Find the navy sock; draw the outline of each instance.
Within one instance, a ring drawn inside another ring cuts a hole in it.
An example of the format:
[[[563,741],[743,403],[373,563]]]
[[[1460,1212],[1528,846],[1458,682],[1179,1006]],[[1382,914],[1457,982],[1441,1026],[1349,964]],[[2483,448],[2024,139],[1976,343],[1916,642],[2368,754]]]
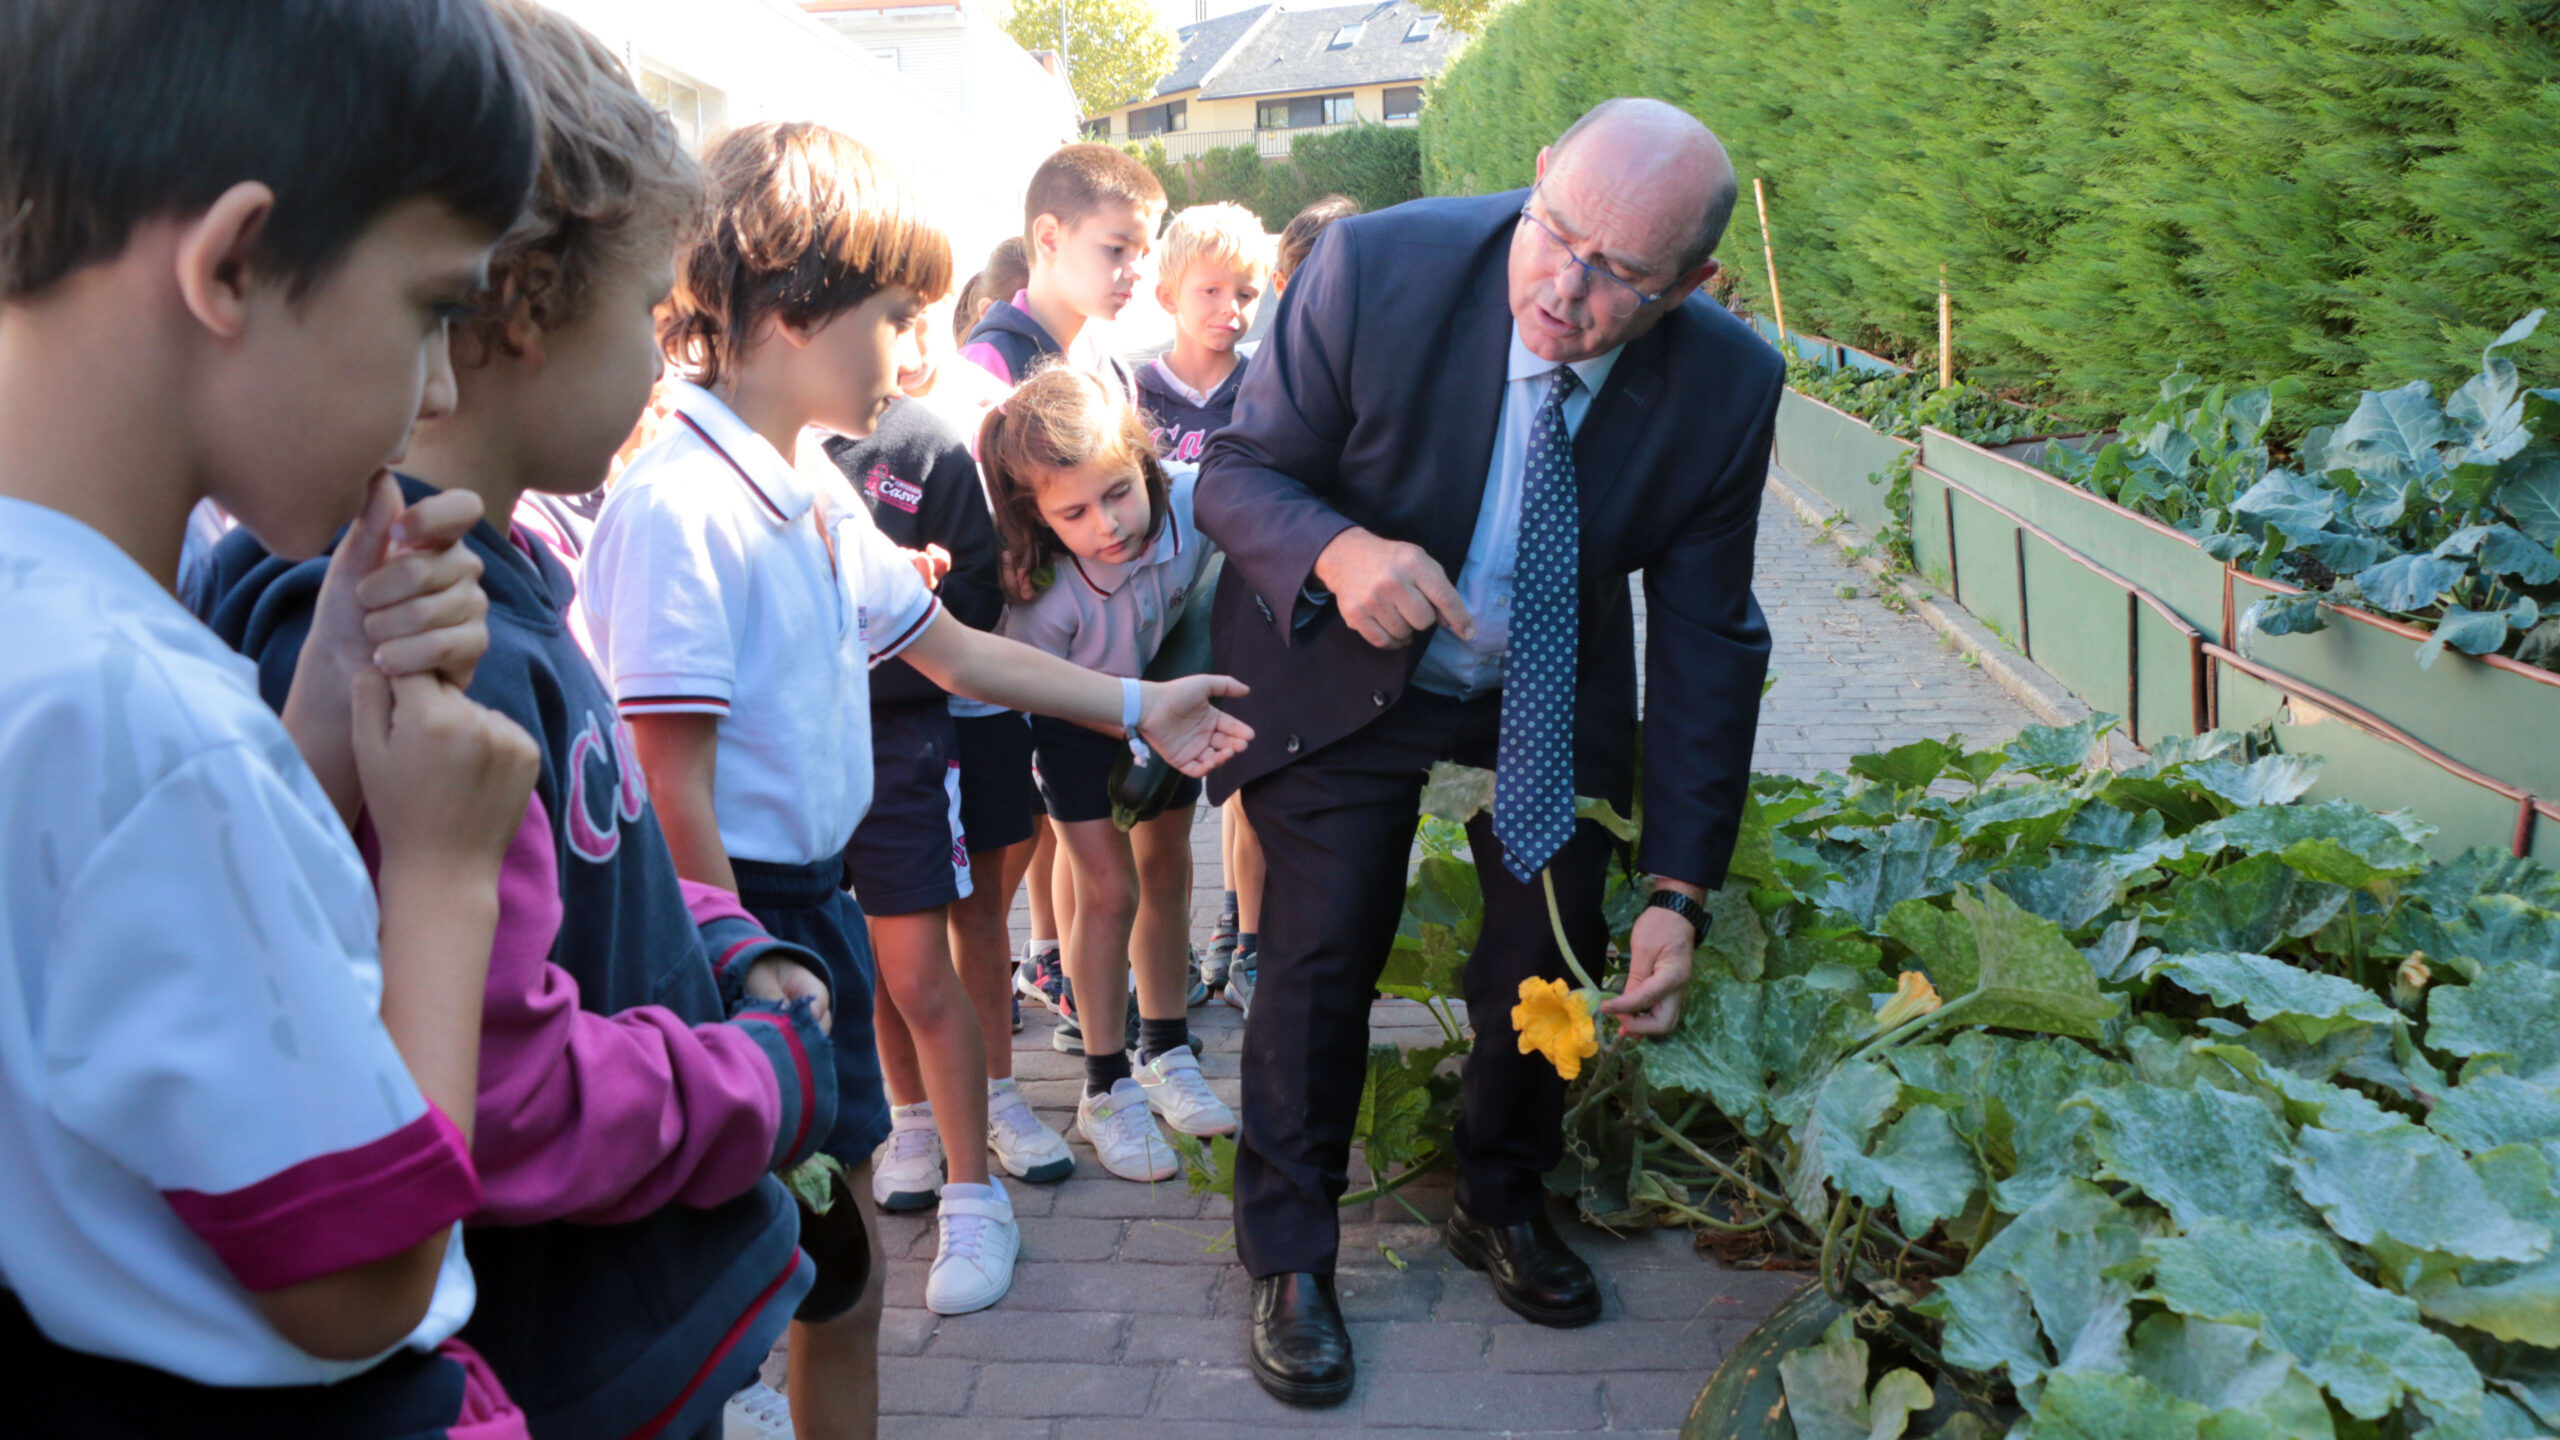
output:
[[[1085,1076],[1085,1093],[1090,1096],[1107,1094],[1119,1080],[1128,1079],[1132,1074],[1132,1065],[1125,1050],[1114,1049],[1102,1054],[1095,1054],[1089,1049],[1084,1062]]]
[[[1181,1015],[1166,1021],[1142,1017],[1140,1023],[1140,1039],[1139,1056],[1141,1063],[1149,1062],[1172,1049],[1189,1045],[1187,1017]]]
[[[1229,889],[1222,893],[1220,917],[1220,929],[1234,926],[1239,919],[1240,907],[1237,892]]]
[[[1258,956],[1259,937],[1258,932],[1245,932],[1239,934],[1236,950],[1236,962],[1243,965],[1249,956]]]

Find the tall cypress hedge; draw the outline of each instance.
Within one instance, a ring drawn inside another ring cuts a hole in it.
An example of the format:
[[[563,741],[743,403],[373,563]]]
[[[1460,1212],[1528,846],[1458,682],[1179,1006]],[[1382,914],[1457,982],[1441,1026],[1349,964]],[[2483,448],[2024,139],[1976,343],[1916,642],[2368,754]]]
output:
[[[2526,309],[2560,302],[2560,4],[2547,0],[1610,0],[1517,0],[1442,76],[1423,117],[1424,183],[1436,193],[1473,193],[1528,183],[1533,154],[1589,105],[1613,95],[1652,95],[1679,103],[1717,129],[1733,154],[1747,193],[1722,253],[1746,304],[1766,314],[1766,287],[1748,184],[1766,183],[1790,323],[1905,357],[1933,354],[1939,265],[1956,293],[1958,362],[1977,380],[2038,388],[2096,411],[2139,406],[2159,376],[2180,364],[2211,379],[2257,383],[2297,375],[2311,386],[2299,423],[2334,418],[2358,388],[2463,378],[2485,342]],[[2550,328],[2515,357],[2528,373],[2552,373],[2560,329]]]

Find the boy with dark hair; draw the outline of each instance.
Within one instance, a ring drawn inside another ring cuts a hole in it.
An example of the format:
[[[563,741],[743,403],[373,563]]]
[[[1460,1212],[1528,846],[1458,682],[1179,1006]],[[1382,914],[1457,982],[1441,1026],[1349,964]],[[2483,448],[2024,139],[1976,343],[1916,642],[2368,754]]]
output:
[[[527,0],[496,0],[540,106],[543,158],[531,205],[501,241],[469,322],[453,333],[458,398],[452,414],[423,423],[404,468],[411,495],[474,494],[493,518],[465,538],[485,568],[491,642],[471,691],[534,734],[544,757],[533,803],[507,856],[483,1017],[478,1160],[486,1197],[470,1232],[483,1303],[467,1331],[545,1440],[714,1430],[813,1283],[791,1198],[773,1173],[805,1160],[831,1127],[836,1092],[822,1009],[778,1003],[785,989],[810,989],[816,958],[768,937],[726,893],[679,880],[613,700],[567,626],[574,581],[550,546],[507,521],[525,495],[580,496],[598,485],[648,397],[658,366],[651,309],[666,295],[676,238],[700,209],[700,176],[669,122],[636,91],[615,55],[577,25]],[[303,657],[326,562],[273,559],[248,536],[234,536],[212,565],[212,624],[256,661],[269,700],[282,696]]]
[[[379,468],[453,398],[443,334],[520,205],[533,168],[533,122],[509,48],[477,0],[15,0],[0,18],[0,403],[0,630],[20,639],[0,650],[0,874],[0,1215],[0,1371],[13,1435],[522,1435],[523,1419],[456,1332],[473,1304],[455,1225],[482,1200],[471,1157],[480,1001],[507,838],[523,816],[536,758],[523,732],[460,694],[486,642],[475,560],[452,544],[478,515],[470,498],[406,508]],[[170,597],[189,511],[209,496],[281,552],[309,555],[354,521],[319,597],[318,657],[277,722],[239,664]],[[361,804],[378,860],[378,897],[346,827]]]
[[[972,331],[961,353],[1009,385],[1018,384],[1043,357],[1056,355],[1119,386],[1124,396],[1134,395],[1128,370],[1104,350],[1090,323],[1115,319],[1132,297],[1167,201],[1160,182],[1144,164],[1113,146],[1085,143],[1063,146],[1036,170],[1026,192],[1023,243],[1029,278],[1020,292],[997,296]]]

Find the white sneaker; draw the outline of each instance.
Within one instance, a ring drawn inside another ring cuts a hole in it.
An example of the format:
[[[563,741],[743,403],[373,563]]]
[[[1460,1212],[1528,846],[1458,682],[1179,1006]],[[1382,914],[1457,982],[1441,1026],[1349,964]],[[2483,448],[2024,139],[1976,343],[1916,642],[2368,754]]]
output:
[[[786,1397],[759,1380],[726,1402],[723,1414],[723,1440],[793,1440],[794,1435]]]
[[[1006,1173],[1034,1184],[1052,1183],[1066,1178],[1074,1170],[1075,1160],[1065,1140],[1036,1115],[1021,1096],[1014,1080],[1009,1078],[989,1085],[989,1147]]]
[[[893,1132],[874,1152],[872,1182],[875,1201],[881,1210],[893,1213],[933,1207],[944,1184],[944,1157],[930,1102],[892,1108]]]
[[[946,1316],[970,1313],[992,1306],[1008,1292],[1020,1241],[1012,1207],[999,1181],[982,1186],[953,1182],[942,1190],[937,1253],[927,1279],[925,1305],[933,1313]]]
[[[1078,1133],[1093,1146],[1105,1170],[1118,1177],[1139,1182],[1170,1180],[1178,1171],[1177,1157],[1159,1132],[1144,1091],[1133,1078],[1117,1081],[1108,1095],[1087,1095],[1080,1101],[1077,1118]]]
[[[1177,1047],[1136,1068],[1134,1078],[1145,1091],[1150,1108],[1173,1130],[1197,1137],[1233,1134],[1237,1128],[1237,1118],[1230,1108],[1216,1096],[1202,1074],[1198,1060],[1188,1046]]]

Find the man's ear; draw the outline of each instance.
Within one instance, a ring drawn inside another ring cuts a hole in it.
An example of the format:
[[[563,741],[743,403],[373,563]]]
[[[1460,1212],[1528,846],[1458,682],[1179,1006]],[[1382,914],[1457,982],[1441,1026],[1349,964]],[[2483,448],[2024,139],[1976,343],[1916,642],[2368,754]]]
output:
[[[1542,182],[1546,174],[1552,152],[1552,146],[1540,148],[1535,160],[1535,176],[1537,182]]]
[[[1675,307],[1722,272],[1721,261],[1711,257],[1700,265],[1679,277],[1665,297],[1667,309]]]
[[[250,293],[256,280],[253,271],[255,246],[276,204],[273,191],[262,182],[244,181],[229,187],[180,232],[175,259],[175,277],[182,299],[197,322],[222,339],[236,338],[245,327]]]

